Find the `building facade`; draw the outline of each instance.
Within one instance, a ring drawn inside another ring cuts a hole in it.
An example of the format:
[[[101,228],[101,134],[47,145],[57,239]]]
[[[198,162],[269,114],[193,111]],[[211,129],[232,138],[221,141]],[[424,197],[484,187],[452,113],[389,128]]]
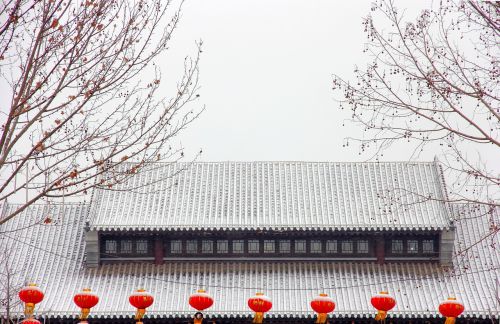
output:
[[[1,227],[3,244],[8,248],[16,283],[36,282],[47,295],[36,311],[42,320],[53,322],[74,322],[78,311],[71,298],[82,288],[90,288],[100,296],[100,303],[91,311],[91,321],[105,323],[132,322],[134,310],[128,303],[128,295],[138,288],[144,288],[156,298],[147,312],[146,321],[166,323],[189,323],[194,311],[187,303],[190,294],[201,288],[207,290],[216,302],[205,314],[207,319],[219,323],[251,323],[252,312],[245,303],[257,292],[263,292],[273,301],[273,308],[266,315],[264,323],[313,323],[315,315],[308,303],[320,293],[328,293],[336,303],[336,309],[329,317],[336,322],[372,322],[376,312],[370,303],[371,296],[381,291],[389,291],[398,302],[389,315],[390,322],[443,322],[437,310],[440,302],[453,295],[465,304],[465,311],[459,321],[478,322],[498,321],[500,313],[499,300],[500,256],[494,248],[499,237],[486,238],[493,224],[498,223],[498,211],[476,206],[446,203],[446,190],[439,164],[435,162],[409,163],[199,162],[193,163],[154,164],[112,189],[96,189],[89,203],[33,206]],[[2,208],[5,213],[18,206],[6,203]],[[127,172],[128,164],[123,164],[118,172]]]

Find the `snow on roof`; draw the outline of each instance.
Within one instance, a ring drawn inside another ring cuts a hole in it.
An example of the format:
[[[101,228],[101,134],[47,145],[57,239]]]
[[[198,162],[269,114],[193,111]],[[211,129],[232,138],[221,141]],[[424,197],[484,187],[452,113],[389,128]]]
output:
[[[237,230],[272,229],[325,230],[440,230],[449,227],[449,214],[445,203],[439,201],[445,193],[440,167],[436,162],[353,163],[289,162],[197,162],[193,163],[165,163],[151,164],[127,181],[112,188],[95,190],[89,220],[90,228],[94,230],[130,230],[145,231],[149,230],[212,229]],[[133,165],[124,163],[121,171],[125,172]]]
[[[375,312],[370,303],[370,296],[382,290],[387,290],[395,296],[397,305],[389,316],[402,317],[435,317],[440,302],[449,296],[455,296],[465,304],[465,316],[489,317],[500,318],[500,311],[495,296],[500,275],[500,255],[494,246],[498,247],[498,235],[492,235],[491,222],[498,221],[499,213],[490,214],[483,208],[464,207],[459,210],[457,206],[452,213],[456,218],[456,239],[454,265],[452,269],[442,268],[437,263],[389,263],[384,265],[360,262],[250,262],[227,261],[223,262],[168,262],[162,265],[148,263],[108,264],[87,270],[84,265],[84,224],[89,206],[79,204],[64,205],[34,205],[0,227],[0,247],[6,247],[12,272],[11,282],[16,290],[26,283],[35,282],[45,293],[45,298],[36,308],[36,314],[47,317],[76,316],[78,311],[71,297],[81,289],[89,287],[100,296],[100,302],[90,313],[96,317],[133,316],[134,310],[128,303],[128,295],[138,288],[144,288],[155,296],[155,303],[146,311],[149,317],[185,317],[195,313],[188,305],[188,296],[203,287],[214,297],[215,303],[206,313],[210,316],[246,316],[250,314],[246,301],[258,291],[262,291],[273,300],[273,307],[268,316],[305,317],[313,315],[308,302],[320,293],[328,293],[337,302],[334,317],[374,316]],[[19,206],[7,204],[2,207],[7,212]],[[21,306],[17,304],[15,311],[21,311]],[[14,301],[18,291],[14,291]],[[51,220],[45,225],[48,216]]]

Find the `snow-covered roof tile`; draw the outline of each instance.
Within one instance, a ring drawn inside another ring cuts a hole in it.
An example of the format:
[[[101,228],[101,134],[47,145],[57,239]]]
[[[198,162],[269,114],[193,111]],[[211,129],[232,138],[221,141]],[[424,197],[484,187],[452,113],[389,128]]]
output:
[[[388,290],[396,297],[397,305],[389,316],[400,317],[436,317],[439,303],[452,294],[465,304],[465,316],[498,318],[500,314],[496,298],[500,273],[500,254],[493,248],[498,245],[498,235],[491,235],[495,229],[491,224],[498,224],[499,212],[489,212],[482,207],[454,206],[452,213],[456,218],[456,234],[455,255],[452,268],[443,268],[435,263],[389,263],[381,266],[375,263],[341,262],[168,262],[162,265],[146,263],[110,264],[91,269],[84,267],[84,225],[89,206],[78,204],[60,205],[40,205],[32,206],[0,227],[0,244],[9,254],[8,260],[12,275],[13,299],[17,301],[17,290],[26,283],[35,282],[45,293],[45,298],[36,308],[36,314],[47,317],[76,316],[78,311],[71,297],[83,288],[89,287],[100,296],[100,303],[90,312],[94,317],[133,316],[134,311],[127,298],[135,289],[144,288],[154,295],[156,301],[147,311],[148,317],[184,317],[195,312],[188,305],[188,297],[199,288],[204,288],[215,298],[215,304],[206,313],[210,316],[245,316],[250,314],[246,301],[258,291],[262,291],[272,299],[273,307],[267,316],[304,317],[313,315],[308,302],[322,292],[328,293],[337,303],[334,317],[373,316],[375,312],[370,303],[370,296],[382,290]],[[7,204],[3,206],[5,214],[18,206]],[[18,303],[13,310],[21,312],[21,307]],[[43,222],[48,215],[51,221],[47,223]]]
[[[349,230],[440,230],[450,226],[450,217],[445,203],[439,200],[446,194],[437,162],[410,163],[406,162],[355,163],[305,162],[196,162],[192,163],[159,163],[146,166],[142,171],[110,189],[95,189],[89,220],[90,228],[96,230],[141,230],[218,229],[230,230],[277,229]],[[124,172],[132,166],[124,163],[119,171]]]

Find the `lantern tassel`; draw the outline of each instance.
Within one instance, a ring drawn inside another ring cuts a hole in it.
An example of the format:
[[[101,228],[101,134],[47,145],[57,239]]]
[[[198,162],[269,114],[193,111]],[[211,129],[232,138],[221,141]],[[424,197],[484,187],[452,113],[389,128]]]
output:
[[[263,321],[264,313],[260,312],[256,312],[255,315],[255,316],[252,323],[261,324]]]
[[[27,318],[31,318],[34,312],[35,304],[33,303],[26,303],[25,305],[25,309],[24,311],[25,315]]]
[[[83,321],[85,321],[87,318],[90,312],[90,309],[88,308],[82,308],[81,311],[80,319]]]
[[[315,323],[320,324],[325,324],[327,320],[327,314],[325,313],[318,313],[317,319]]]
[[[135,318],[137,321],[137,323],[141,323],[141,320],[145,313],[145,309],[137,309],[136,313]]]
[[[445,324],[455,324],[455,322],[456,318],[454,317],[446,317]]]
[[[387,316],[387,312],[385,311],[379,310],[376,316],[375,315],[375,320],[377,321],[381,321],[385,320]]]

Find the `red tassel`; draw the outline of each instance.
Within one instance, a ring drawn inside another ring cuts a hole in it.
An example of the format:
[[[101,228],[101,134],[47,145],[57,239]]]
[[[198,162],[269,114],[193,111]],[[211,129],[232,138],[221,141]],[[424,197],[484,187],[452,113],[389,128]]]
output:
[[[376,321],[381,321],[385,320],[387,316],[387,312],[385,311],[379,310],[375,318]],[[450,324],[452,324],[451,322]]]
[[[262,324],[263,320],[263,315],[265,315],[261,312],[257,312],[256,311],[255,316],[252,323],[258,324]]]
[[[83,322],[84,321],[87,319],[90,312],[90,309],[88,308],[82,308],[80,318]]]
[[[327,320],[327,314],[325,313],[318,313],[317,319],[315,323],[318,324],[325,324]]]
[[[445,324],[455,324],[456,318],[454,317],[446,317]]]
[[[31,303],[26,303],[25,305],[25,309],[24,311],[26,318],[31,318],[34,312],[35,304]]]
[[[135,316],[135,318],[139,323],[140,321],[143,317],[145,313],[145,309],[137,309]]]

